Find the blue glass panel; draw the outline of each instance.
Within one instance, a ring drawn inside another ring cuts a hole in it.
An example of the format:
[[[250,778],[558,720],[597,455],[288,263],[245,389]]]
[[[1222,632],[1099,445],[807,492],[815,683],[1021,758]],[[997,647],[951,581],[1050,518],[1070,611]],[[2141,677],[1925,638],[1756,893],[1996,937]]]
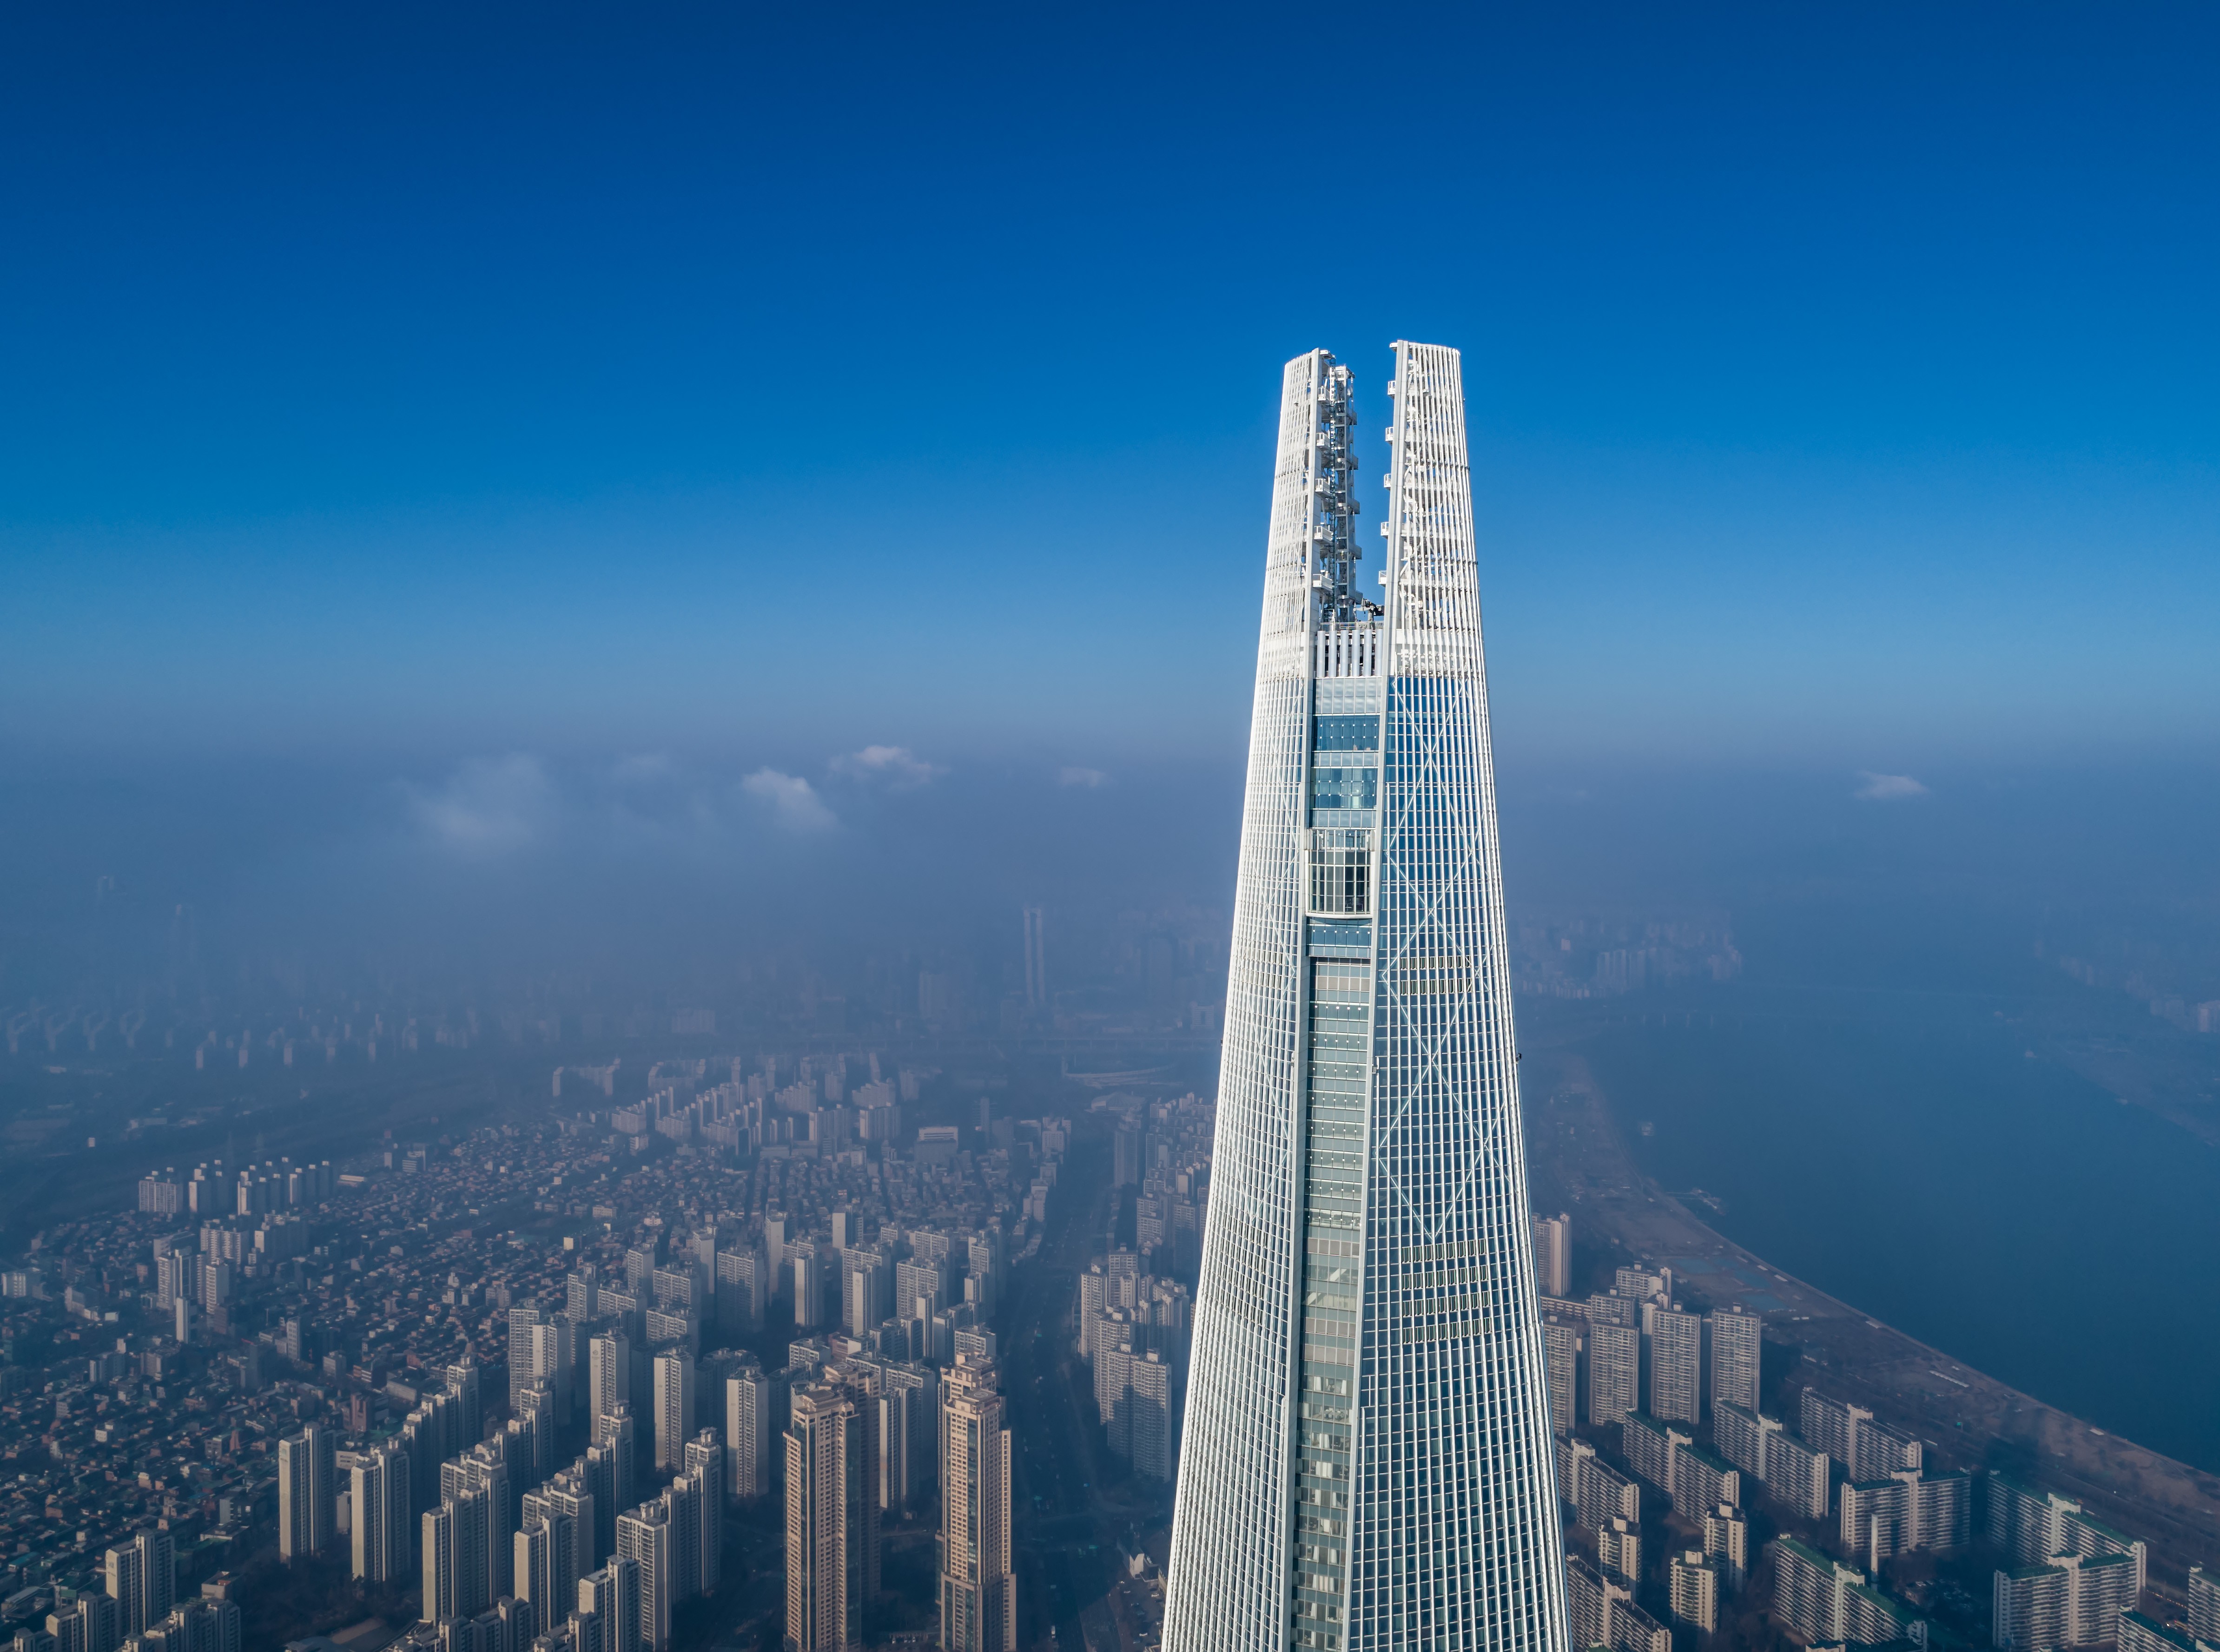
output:
[[[1378,786],[1378,770],[1369,768],[1317,768],[1313,770],[1313,805],[1317,809],[1370,809],[1376,807]]]
[[[1376,715],[1361,714],[1357,715],[1323,715],[1315,717],[1313,749],[1319,751],[1377,751],[1379,743],[1379,719]]]

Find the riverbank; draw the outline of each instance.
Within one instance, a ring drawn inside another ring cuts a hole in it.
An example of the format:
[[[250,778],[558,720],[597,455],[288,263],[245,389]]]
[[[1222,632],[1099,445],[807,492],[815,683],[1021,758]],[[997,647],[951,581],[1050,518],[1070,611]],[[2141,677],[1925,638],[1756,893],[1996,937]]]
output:
[[[2155,1582],[2178,1593],[2186,1567],[2220,1559],[2220,1478],[2119,1437],[2010,1386],[1780,1269],[1709,1225],[1696,1188],[1668,1191],[1642,1171],[1622,1123],[1576,1040],[1554,1048],[1528,1040],[1523,1069],[1531,1188],[1535,1209],[1572,1214],[1577,1294],[1624,1262],[1674,1265],[1691,1301],[1741,1302],[1766,1316],[1766,1404],[1780,1406],[1805,1385],[1871,1408],[1881,1420],[1915,1431],[1944,1467],[2011,1471],[2081,1501],[2096,1515],[2148,1543]],[[1842,1204],[1815,1184],[1809,1208],[1812,1222],[1840,1219]]]

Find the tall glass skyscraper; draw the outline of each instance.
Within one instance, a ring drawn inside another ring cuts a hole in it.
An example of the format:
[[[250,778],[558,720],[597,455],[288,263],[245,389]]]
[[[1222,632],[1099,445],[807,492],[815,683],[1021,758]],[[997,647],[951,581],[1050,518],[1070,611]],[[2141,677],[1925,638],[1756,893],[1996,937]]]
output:
[[[1166,1652],[1447,1648],[1568,1652],[1564,1575],[1524,1166],[1459,358],[1444,346],[1397,343],[1380,601],[1360,581],[1351,372],[1323,351],[1296,358],[1285,372],[1222,1061],[1216,1153],[1201,1272],[1163,1635]]]

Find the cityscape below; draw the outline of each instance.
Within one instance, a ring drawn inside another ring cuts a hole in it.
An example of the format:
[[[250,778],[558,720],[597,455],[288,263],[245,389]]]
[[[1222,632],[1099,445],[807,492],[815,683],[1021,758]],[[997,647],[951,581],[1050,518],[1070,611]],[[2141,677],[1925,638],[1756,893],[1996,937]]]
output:
[[[783,1646],[796,1620],[833,1624],[809,1645],[957,1646],[982,1616],[1013,1645],[1157,1646],[1218,1110],[1184,1075],[1200,1054],[1157,1046],[1126,1069],[1080,1070],[1065,1057],[786,1051],[721,1060],[675,1054],[564,1066],[536,1109],[322,1158],[152,1167],[115,1206],[51,1224],[3,1272],[5,1626],[20,1652],[465,1646],[476,1651]],[[1568,1207],[1533,1219],[1573,1635],[1614,1649],[1980,1645],[2187,1652],[2220,1645],[2210,1476],[2139,1453],[2053,1452],[1980,1373],[1890,1334],[1724,1241],[1630,1169],[1595,1097],[1561,1087],[1536,1098],[1535,1169],[1537,1194]],[[443,1084],[473,1052],[421,1053]]]

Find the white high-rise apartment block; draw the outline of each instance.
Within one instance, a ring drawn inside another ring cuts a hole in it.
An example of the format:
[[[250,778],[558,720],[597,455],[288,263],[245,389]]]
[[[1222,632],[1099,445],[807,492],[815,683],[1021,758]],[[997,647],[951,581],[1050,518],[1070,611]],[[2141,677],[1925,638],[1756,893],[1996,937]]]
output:
[[[279,1440],[278,1469],[279,1553],[286,1562],[324,1552],[334,1536],[337,1487],[336,1437],[329,1429],[310,1423],[298,1435]]]
[[[770,1273],[763,1250],[752,1249],[743,1251],[720,1250],[715,1256],[715,1296],[718,1321],[726,1329],[743,1331],[760,1330],[767,1303]]]
[[[2123,1553],[2093,1556],[2067,1553],[2044,1562],[1994,1572],[1992,1579],[1992,1645],[2020,1652],[2049,1652],[2050,1649],[2092,1645],[2118,1638],[2121,1615],[2134,1610],[2139,1597],[2133,1556]]]
[[[662,1652],[670,1642],[675,1564],[667,1506],[659,1499],[620,1516],[616,1523],[616,1559],[637,1563],[637,1643],[643,1652]]]
[[[575,1520],[558,1512],[530,1515],[514,1536],[512,1574],[517,1593],[533,1606],[535,1618],[544,1624],[559,1623],[575,1605],[578,1572],[577,1532]]]
[[[876,1252],[851,1249],[842,1252],[843,1326],[856,1338],[868,1338],[892,1312],[893,1265]]]
[[[454,1425],[456,1449],[465,1449],[477,1443],[483,1437],[483,1418],[482,1370],[474,1358],[467,1355],[462,1361],[446,1366],[443,1375],[444,1390],[457,1408]]]
[[[514,1412],[522,1389],[542,1373],[537,1368],[533,1331],[549,1321],[546,1311],[529,1306],[512,1307],[508,1313],[508,1364],[510,1409]]]
[[[733,1499],[744,1500],[768,1495],[773,1481],[773,1439],[784,1430],[779,1401],[784,1397],[784,1374],[768,1374],[752,1356],[744,1358],[737,1372],[727,1377],[726,1386],[726,1488]]]
[[[412,1518],[411,1468],[406,1450],[390,1445],[349,1456],[352,1558],[352,1574],[359,1580],[400,1583],[414,1571],[415,1522]]]
[[[1537,1217],[1534,1221],[1535,1264],[1538,1287],[1543,1295],[1562,1299],[1568,1295],[1570,1286],[1570,1226],[1568,1213],[1552,1217]]]
[[[1348,1652],[1403,1647],[1564,1652],[1569,1641],[1531,1222],[1525,1174],[1459,355],[1443,346],[1397,343],[1380,601],[1361,589],[1351,373],[1323,351],[1296,358],[1285,371],[1221,1069],[1217,1151],[1201,1270],[1163,1632],[1177,1652]]]
[[[1569,1434],[1579,1420],[1579,1379],[1584,1360],[1584,1321],[1564,1314],[1544,1314],[1544,1332],[1550,1413],[1554,1431],[1560,1434]]]
[[[437,1624],[452,1618],[472,1618],[496,1598],[489,1581],[492,1571],[489,1553],[496,1542],[492,1529],[492,1494],[482,1489],[463,1489],[444,1499],[439,1506],[424,1512],[421,1524],[421,1610],[423,1618]]]
[[[1755,1413],[1759,1407],[1762,1341],[1762,1317],[1737,1305],[1708,1314],[1706,1324],[1709,1339],[1709,1401],[1713,1409],[1724,1403]]]
[[[1704,1401],[1701,1383],[1702,1316],[1672,1308],[1652,1307],[1648,1317],[1649,1412],[1660,1420],[1695,1422],[1701,1419]]]
[[[47,1617],[47,1633],[54,1638],[53,1652],[116,1652],[123,1639],[121,1610],[116,1600],[105,1593],[80,1593],[74,1602],[59,1607]],[[235,1644],[223,1652],[239,1652]]]
[[[573,1580],[594,1570],[602,1559],[597,1546],[599,1514],[596,1498],[589,1486],[589,1465],[583,1458],[520,1499],[520,1525],[526,1525],[533,1519],[562,1517],[571,1522],[574,1558],[571,1572]]]
[[[726,1494],[724,1481],[724,1447],[718,1431],[714,1428],[702,1430],[685,1447],[686,1477],[694,1482],[698,1504],[697,1517],[698,1551],[694,1569],[695,1585],[697,1593],[713,1594],[721,1585],[721,1556]]]
[[[641,1609],[640,1569],[636,1560],[613,1556],[605,1567],[578,1580],[577,1616],[592,1618],[600,1637],[599,1652],[639,1652]],[[577,1652],[596,1652],[583,1642],[574,1641]]]
[[[1587,1336],[1589,1387],[1587,1420],[1598,1426],[1622,1420],[1639,1408],[1641,1333],[1634,1326],[1604,1323],[1591,1318]]]
[[[786,1646],[793,1652],[843,1652],[863,1641],[863,1611],[879,1582],[878,1537],[870,1466],[876,1455],[855,1396],[840,1387],[813,1383],[793,1391],[784,1443],[786,1456]]]
[[[1828,1643],[1855,1643],[1877,1647],[1907,1639],[1926,1640],[1926,1628],[1905,1605],[1870,1585],[1865,1574],[1827,1557],[1793,1537],[1781,1537],[1768,1545],[1774,1573],[1774,1614],[1796,1630],[1808,1646]]]
[[[1700,1550],[1687,1550],[1675,1555],[1669,1567],[1670,1608],[1674,1618],[1708,1634],[1718,1630],[1722,1579],[1720,1565]]]
[[[104,1558],[104,1592],[117,1603],[119,1628],[123,1636],[137,1636],[167,1616],[173,1605],[175,1587],[174,1539],[167,1530],[142,1530],[127,1542],[107,1549]]]
[[[1749,1561],[1748,1516],[1736,1505],[1722,1504],[1703,1515],[1704,1552],[1720,1564],[1723,1584],[1730,1591],[1738,1591],[1746,1580]]]
[[[1830,1400],[1807,1387],[1801,1395],[1799,1428],[1805,1441],[1843,1465],[1852,1480],[1877,1480],[1901,1469],[1919,1469],[1924,1464],[1924,1444],[1907,1435],[1875,1422],[1872,1411],[1845,1402]]]
[[[1883,1480],[1845,1482],[1838,1495],[1838,1524],[1843,1552],[1862,1561],[1875,1572],[1897,1554],[1919,1549],[1954,1550],[1967,1545],[1970,1533],[1972,1482],[1965,1473],[1932,1473],[1921,1469],[1900,1469]]]
[[[615,1513],[630,1506],[639,1480],[638,1425],[629,1405],[620,1402],[607,1414],[595,1420],[593,1443],[608,1450],[611,1481],[608,1503],[611,1540],[613,1543]]]
[[[694,1433],[695,1370],[691,1355],[682,1346],[660,1350],[654,1358],[654,1467],[677,1473],[683,1470],[685,1444]]]
[[[474,1539],[469,1551],[478,1557],[485,1573],[477,1592],[481,1605],[513,1593],[512,1541],[520,1512],[508,1462],[494,1441],[482,1443],[467,1454],[440,1465],[440,1496],[442,1502],[459,1502],[470,1495],[483,1496],[483,1534],[482,1541]]]
[[[939,1643],[945,1652],[1016,1652],[1017,1630],[1009,1466],[1011,1435],[994,1364],[966,1356],[950,1372],[942,1389]]]
[[[2186,1620],[2192,1634],[2198,1638],[2220,1643],[2220,1577],[2203,1566],[2192,1566],[2188,1574]]]
[[[594,1337],[589,1342],[589,1423],[611,1414],[616,1406],[631,1401],[632,1347],[629,1340],[622,1331],[612,1329]]]

